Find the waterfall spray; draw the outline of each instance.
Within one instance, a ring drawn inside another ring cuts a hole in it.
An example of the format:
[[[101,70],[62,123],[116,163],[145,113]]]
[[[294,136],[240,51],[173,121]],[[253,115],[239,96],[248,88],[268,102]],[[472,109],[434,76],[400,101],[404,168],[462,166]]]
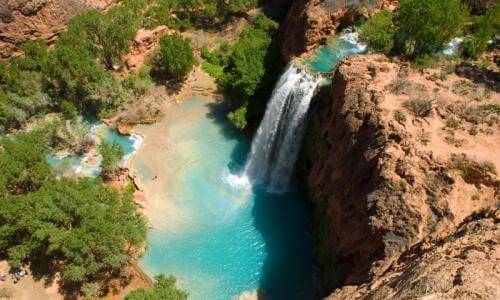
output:
[[[245,166],[244,175],[254,181],[266,184],[270,191],[280,191],[286,189],[289,183],[300,148],[306,125],[306,117],[313,94],[321,79],[321,76],[313,75],[290,64],[278,82],[269,102],[263,119],[252,143],[251,150]]]

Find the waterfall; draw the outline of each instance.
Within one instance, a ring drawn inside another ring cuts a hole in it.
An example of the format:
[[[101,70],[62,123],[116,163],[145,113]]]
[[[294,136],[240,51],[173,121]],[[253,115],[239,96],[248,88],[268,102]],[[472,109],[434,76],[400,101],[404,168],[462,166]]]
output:
[[[251,150],[245,166],[244,175],[254,181],[266,184],[271,191],[281,191],[288,186],[300,148],[306,125],[306,117],[313,94],[321,79],[320,76],[313,75],[290,64],[276,85],[259,128],[252,142]]]

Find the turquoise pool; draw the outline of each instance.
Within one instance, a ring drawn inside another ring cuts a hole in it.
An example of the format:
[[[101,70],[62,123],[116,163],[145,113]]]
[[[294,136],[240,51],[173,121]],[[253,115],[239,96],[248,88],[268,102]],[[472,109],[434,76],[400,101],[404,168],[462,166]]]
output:
[[[70,176],[78,174],[93,177],[99,176],[101,169],[96,166],[86,167],[84,164],[88,158],[84,156],[72,155],[58,156],[52,155],[47,155],[47,160],[49,164],[58,175],[63,176]],[[123,147],[124,151],[124,157],[125,159],[136,151],[142,145],[142,139],[140,136],[134,135],[127,136],[119,134],[116,129],[101,124],[97,119],[90,117],[84,117],[83,121],[95,127],[94,131],[101,135],[108,141],[115,141]]]
[[[367,47],[359,43],[357,33],[353,32],[335,36],[330,39],[327,43],[316,50],[313,56],[306,60],[306,62],[312,72],[326,73],[331,72],[336,65],[343,59],[351,55],[364,53],[367,51]]]
[[[191,115],[175,124],[173,149],[167,150],[180,156],[172,167],[179,170],[173,181],[172,191],[167,200],[172,205],[160,224],[149,232],[148,239],[149,248],[141,262],[142,267],[151,275],[162,273],[174,275],[178,278],[180,287],[188,291],[191,299],[230,299],[244,292],[259,289],[273,299],[310,299],[313,292],[313,243],[307,231],[309,213],[302,194],[293,189],[284,194],[269,194],[262,190],[243,185],[239,186],[232,184],[232,174],[237,174],[244,165],[249,146],[227,121],[225,109],[219,104],[193,99],[171,109],[177,114]]]

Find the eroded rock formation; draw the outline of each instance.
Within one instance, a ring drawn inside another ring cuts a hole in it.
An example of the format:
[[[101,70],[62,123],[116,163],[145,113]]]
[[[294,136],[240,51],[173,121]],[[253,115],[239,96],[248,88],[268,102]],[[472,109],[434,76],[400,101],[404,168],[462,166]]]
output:
[[[369,283],[388,274],[404,253],[419,243],[453,234],[464,220],[475,213],[493,207],[498,203],[500,183],[495,171],[500,165],[500,157],[486,149],[498,147],[498,127],[489,127],[486,120],[494,115],[486,112],[479,113],[481,120],[471,120],[461,112],[499,104],[500,100],[497,93],[489,94],[483,107],[463,98],[463,90],[459,96],[453,92],[455,87],[464,85],[464,79],[450,72],[446,80],[431,80],[429,75],[440,70],[429,70],[423,73],[413,71],[407,66],[390,62],[382,55],[351,56],[341,64],[333,79],[331,87],[320,96],[311,114],[300,169],[305,179],[309,196],[313,204],[313,226],[318,245],[317,255],[323,267],[327,292],[340,285],[357,285]],[[429,110],[425,116],[414,115],[407,103],[416,99],[428,99]],[[450,125],[450,117],[454,117],[460,125]],[[471,127],[484,133],[477,135],[471,134]],[[480,94],[481,87],[477,86],[475,94]]]
[[[337,28],[351,25],[362,16],[367,17],[381,9],[394,9],[397,2],[397,0],[310,0],[295,0],[292,5],[284,22],[280,30],[280,38],[282,42],[281,51],[288,61],[293,57],[307,53],[319,44],[324,42],[326,38],[334,34]]]
[[[445,238],[419,243],[401,255],[388,271],[368,284],[361,287],[353,286],[346,286],[332,294],[328,299],[358,299],[362,298],[377,299],[420,299],[426,296],[431,299],[498,299],[500,295],[500,226],[500,212],[494,209],[467,219],[456,232]]]
[[[64,29],[67,22],[74,16],[80,12],[93,8],[101,10],[105,10],[117,0],[92,0],[88,1],[80,0],[2,0],[0,3],[0,58],[6,59],[20,54],[18,47],[27,42],[39,38],[51,41],[55,39],[60,31]]]

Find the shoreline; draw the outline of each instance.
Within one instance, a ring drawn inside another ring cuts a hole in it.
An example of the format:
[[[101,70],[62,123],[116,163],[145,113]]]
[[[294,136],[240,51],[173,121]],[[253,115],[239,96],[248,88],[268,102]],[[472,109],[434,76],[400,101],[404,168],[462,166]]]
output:
[[[165,95],[160,107],[161,117],[152,124],[139,124],[130,130],[130,134],[140,135],[143,140],[141,147],[134,152],[128,159],[125,165],[129,170],[129,176],[136,188],[137,195],[134,195],[134,200],[140,212],[147,218],[148,230],[155,230],[163,212],[175,209],[168,200],[172,182],[178,170],[173,170],[169,166],[173,158],[165,150],[170,148],[167,131],[176,124],[175,117],[186,117],[169,114],[173,105],[178,105],[191,98],[197,97],[215,102],[222,100],[222,95],[218,94],[215,80],[204,72],[200,65],[192,72],[179,92],[171,96]],[[153,275],[148,273],[138,261],[133,265],[142,276],[146,276],[150,285],[154,284]],[[165,158],[161,156],[168,154]]]

